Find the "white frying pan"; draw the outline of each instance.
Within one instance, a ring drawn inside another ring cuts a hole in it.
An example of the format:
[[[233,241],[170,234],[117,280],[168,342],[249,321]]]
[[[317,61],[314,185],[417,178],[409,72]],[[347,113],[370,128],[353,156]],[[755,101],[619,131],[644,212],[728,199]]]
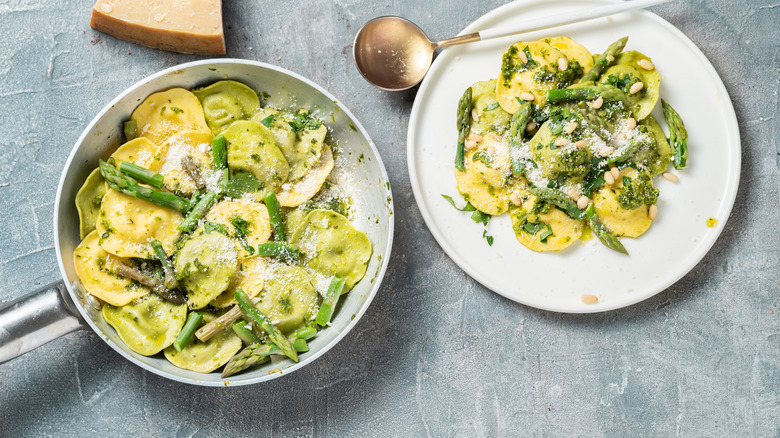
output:
[[[240,59],[219,59],[193,62],[170,68],[143,79],[116,97],[92,120],[76,143],[66,163],[60,180],[55,203],[54,230],[56,252],[63,279],[0,307],[0,363],[7,361],[58,337],[88,326],[123,357],[151,372],[176,381],[205,386],[241,385],[261,382],[287,374],[313,361],[332,347],[353,328],[364,313],[378,290],[389,260],[393,233],[393,205],[388,177],[375,146],[364,129],[349,111],[328,92],[311,81],[294,73],[269,64]],[[352,195],[357,210],[353,222],[358,229],[366,232],[373,245],[373,253],[364,279],[344,298],[331,326],[321,332],[309,343],[310,351],[301,355],[300,362],[294,364],[287,360],[242,373],[225,380],[218,373],[202,374],[175,367],[160,355],[147,357],[134,353],[118,338],[117,334],[102,318],[98,301],[82,291],[73,266],[73,251],[79,243],[79,220],[74,201],[75,195],[91,171],[97,166],[98,158],[108,156],[122,141],[122,125],[139,103],[152,93],[175,87],[192,88],[227,78],[243,82],[253,89],[271,94],[266,103],[281,107],[293,106],[312,110],[329,128],[332,140],[339,150],[336,171],[344,171],[347,191]],[[282,372],[269,372],[276,368]]]

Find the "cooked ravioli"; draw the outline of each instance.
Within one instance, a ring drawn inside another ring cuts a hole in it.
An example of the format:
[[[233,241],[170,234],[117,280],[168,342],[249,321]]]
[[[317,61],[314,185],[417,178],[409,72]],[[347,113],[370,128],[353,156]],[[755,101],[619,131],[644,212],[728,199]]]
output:
[[[639,62],[648,61],[652,65],[651,59],[637,51],[622,52],[616,59],[615,63],[602,74],[600,82],[610,84],[626,92],[626,98],[633,113],[637,120],[643,119],[651,113],[657,102],[660,92],[660,74],[655,68],[648,70],[641,67]],[[636,93],[630,93],[631,85],[642,81],[643,87]]]
[[[584,227],[583,222],[572,218],[562,211],[549,204],[541,211],[535,211],[537,199],[532,194],[523,203],[522,208],[513,209],[510,214],[515,235],[518,241],[529,249],[537,252],[558,251],[563,250],[581,237]]]
[[[184,218],[178,211],[158,206],[150,202],[126,195],[114,190],[109,190],[103,198],[97,223],[97,232],[100,237],[100,244],[106,251],[121,257],[156,258],[149,242],[153,240],[159,240],[168,255],[172,252],[174,242],[179,233],[176,228]]]
[[[511,161],[509,151],[509,144],[501,138],[493,134],[487,134],[479,139],[475,148],[466,152],[464,161],[465,165],[465,171],[455,170],[455,174],[458,190],[466,201],[470,202],[476,209],[490,215],[497,215],[507,211],[509,206],[509,195],[513,187],[508,180],[510,175]]]
[[[310,212],[292,236],[290,242],[299,248],[303,255],[303,265],[325,275],[334,275],[344,279],[346,284],[344,292],[352,288],[365,274],[368,262],[372,253],[371,243],[366,234],[356,229],[347,218],[333,211],[317,209]]]
[[[180,368],[202,373],[209,373],[217,369],[229,361],[242,347],[242,341],[231,329],[227,328],[220,331],[203,343],[195,337],[180,353],[172,344],[164,349],[164,355],[172,364]],[[207,313],[203,313],[203,324],[212,322],[217,316]]]
[[[209,131],[204,115],[203,109],[197,97],[191,92],[182,88],[173,88],[166,91],[155,93],[147,97],[134,111],[131,116],[131,120],[136,120],[139,136],[147,138],[156,144],[164,144],[168,138],[177,133],[188,131]]]
[[[234,240],[216,231],[207,232],[201,228],[195,231],[192,237],[184,243],[174,260],[175,269],[178,277],[182,278],[181,282],[188,295],[189,308],[194,309],[201,309],[227,289],[238,266],[238,254]]]
[[[628,167],[623,169],[613,185],[603,185],[595,194],[593,200],[595,209],[602,223],[616,236],[636,238],[648,230],[652,222],[649,216],[649,205],[642,204],[633,209],[627,209],[622,207],[618,197],[624,186],[624,178],[635,179],[640,175],[636,169]],[[648,182],[652,187],[652,180]]]
[[[151,170],[157,171],[161,164],[161,157],[164,152],[164,150],[156,145],[146,137],[140,137],[125,143],[121,146],[110,156],[116,160],[117,167],[121,166],[121,162],[126,161]]]
[[[107,185],[101,175],[99,169],[95,169],[90,174],[78,192],[75,198],[75,202],[79,216],[80,228],[80,236],[82,239],[96,228],[96,223],[99,216],[101,202],[107,190]]]
[[[215,307],[221,308],[233,305],[237,303],[234,297],[236,289],[240,287],[249,297],[254,297],[260,294],[264,288],[265,282],[265,277],[268,263],[266,258],[257,256],[245,258],[239,257],[238,262],[238,268],[231,279],[227,289],[214,299],[210,304]]]
[[[315,316],[318,308],[320,297],[313,284],[311,276],[303,269],[299,267],[280,264],[275,266],[268,280],[260,302],[257,307],[261,310],[281,332],[287,334],[298,328]]]
[[[234,121],[249,119],[259,108],[259,98],[253,90],[244,84],[230,80],[224,80],[193,91],[200,101],[202,106],[206,121],[212,132],[216,135],[223,129]]]
[[[164,300],[157,295],[153,293],[122,306],[105,305],[102,309],[102,314],[105,320],[114,328],[121,339],[132,351],[145,356],[150,356],[155,354],[172,344],[184,325],[188,308],[183,304],[177,305]]]
[[[74,251],[74,269],[85,290],[92,295],[112,305],[122,306],[133,300],[146,295],[151,292],[148,288],[116,274],[118,263],[129,263],[126,259],[116,256],[105,251],[98,243],[99,239],[98,231],[91,231],[82,241]]]
[[[544,41],[525,42],[521,41],[516,43],[505,51],[502,57],[501,74],[496,82],[496,96],[501,107],[509,113],[513,114],[521,106],[517,99],[521,97],[523,93],[529,93],[534,96],[533,103],[537,105],[542,105],[546,102],[547,91],[558,86],[559,81],[555,80],[544,81],[538,79],[538,74],[546,69],[554,70],[558,68],[558,59],[566,57],[563,53]],[[528,62],[524,63],[519,52],[523,52],[526,56]]]
[[[253,121],[237,121],[230,125],[223,133],[228,141],[228,164],[231,169],[247,171],[254,175],[258,181],[262,183],[264,188],[274,191],[286,181],[289,173],[289,166],[281,150],[277,147],[274,135],[263,124]]]
[[[512,115],[503,110],[498,104],[496,93],[496,80],[480,81],[472,85],[472,119],[470,128],[470,132],[483,136],[492,133],[500,134],[508,129],[511,121]]]
[[[175,134],[169,137],[162,147],[163,152],[160,164],[155,170],[163,175],[165,188],[169,190],[185,196],[190,196],[198,189],[194,181],[183,167],[182,160],[186,157],[192,159],[203,177],[212,170],[211,145],[213,137],[210,132],[188,131]]]
[[[265,242],[271,237],[271,226],[267,208],[264,204],[241,198],[237,200],[223,200],[219,202],[211,208],[206,216],[206,221],[212,222],[224,225],[232,236],[236,234],[234,222],[247,221],[246,225],[247,231],[246,235],[247,243],[251,246],[255,247],[260,244]],[[242,247],[239,252],[241,257],[249,255]]]
[[[272,108],[268,108],[258,112],[252,119],[262,123],[273,133],[279,147],[285,157],[290,168],[288,181],[294,182],[299,180],[305,176],[311,168],[321,161],[320,157],[323,152],[323,147],[327,133],[327,128],[323,123],[315,122],[301,126],[297,123],[296,114],[284,111],[279,111]],[[313,120],[305,113],[300,113],[297,117],[303,117],[307,120]],[[296,130],[292,127],[297,125],[300,129]]]
[[[323,145],[322,152],[319,161],[307,172],[303,178],[295,182],[288,182],[282,185],[276,194],[279,204],[284,207],[295,207],[309,200],[317,194],[329,176],[335,164],[331,150],[328,145]]]
[[[564,54],[570,63],[573,61],[577,61],[583,69],[584,73],[587,73],[594,65],[593,55],[584,47],[569,37],[561,36],[545,38],[541,40]]]
[[[641,149],[633,156],[632,161],[645,167],[654,175],[658,175],[666,170],[670,164],[673,152],[661,127],[652,115],[651,115],[639,122],[639,126],[644,127],[653,139],[646,146]]]

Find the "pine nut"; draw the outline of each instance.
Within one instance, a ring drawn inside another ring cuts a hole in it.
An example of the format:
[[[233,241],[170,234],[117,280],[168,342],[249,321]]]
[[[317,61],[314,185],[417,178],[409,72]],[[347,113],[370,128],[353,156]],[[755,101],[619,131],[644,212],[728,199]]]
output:
[[[537,126],[536,122],[532,121],[526,125],[526,130],[530,132],[533,132],[535,129],[536,131]]]
[[[515,191],[510,194],[509,198],[510,202],[516,206],[518,206],[522,205],[522,198],[519,192]]]
[[[523,64],[527,64],[528,63],[528,59],[527,56],[524,51],[518,51],[518,56],[520,60],[521,60]]]
[[[620,172],[618,168],[616,167],[612,167],[614,168],[610,169],[610,172],[615,180],[617,181],[620,175]]]
[[[576,147],[582,149],[586,147],[586,143],[584,140],[580,140],[575,143],[575,145]]]
[[[654,220],[657,214],[658,210],[657,204],[654,204],[649,207],[648,216],[650,220]]]
[[[602,104],[603,106],[604,101],[603,97],[599,96],[592,104],[592,108],[597,109],[601,108]]]
[[[583,294],[581,298],[582,302],[587,305],[591,305],[597,303],[598,301],[598,297],[588,294]]]
[[[609,147],[605,147],[600,149],[599,151],[599,155],[602,157],[607,157],[613,153],[614,152],[614,148],[610,146]]]
[[[477,147],[478,142],[482,141],[483,137],[475,133],[470,133],[466,140],[464,146],[466,150],[470,150],[476,147]]]
[[[615,181],[613,176],[612,176],[611,172],[607,171],[606,171],[603,176],[604,179],[607,184],[610,185],[614,184]]]
[[[478,122],[480,117],[478,112],[476,109],[472,109],[471,114],[473,121]]]
[[[576,192],[576,190],[572,188],[573,189],[569,189],[566,193],[569,198],[576,202],[579,199],[580,195],[580,194]]]
[[[519,96],[521,100],[528,101],[533,101],[535,97],[534,96],[532,93],[526,92],[522,92]]]
[[[628,130],[632,130],[636,128],[637,124],[637,123],[636,119],[632,118],[628,118],[626,121],[626,127]]]
[[[565,125],[564,130],[567,134],[571,134],[578,126],[578,124],[576,121],[572,121]]]
[[[643,59],[638,62],[638,65],[642,68],[646,70],[654,70],[654,64],[649,60],[647,59]]]
[[[618,143],[623,142],[626,138],[625,134],[621,132],[616,135],[614,140]]]
[[[558,66],[560,71],[564,71],[568,69],[569,64],[567,59],[562,57],[558,59]]]
[[[587,207],[590,202],[590,199],[586,196],[582,195],[577,201],[577,207],[583,210]]]
[[[559,146],[564,146],[568,144],[569,142],[569,140],[565,138],[558,138],[554,143],[554,145]]]
[[[641,90],[644,86],[643,82],[636,82],[630,87],[629,92],[631,94],[635,94]]]
[[[664,179],[665,179],[671,182],[676,182],[679,180],[678,179],[677,175],[671,173],[665,172],[662,175]]]

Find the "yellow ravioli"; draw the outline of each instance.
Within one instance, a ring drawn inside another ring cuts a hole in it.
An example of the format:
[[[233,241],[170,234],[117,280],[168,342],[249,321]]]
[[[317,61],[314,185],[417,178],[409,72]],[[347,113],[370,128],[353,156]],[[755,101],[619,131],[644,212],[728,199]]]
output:
[[[285,207],[295,207],[312,198],[320,189],[330,174],[334,166],[334,159],[330,148],[326,143],[322,148],[320,159],[300,180],[294,183],[287,183],[283,184],[276,194],[280,206]]]
[[[99,238],[97,231],[91,231],[74,251],[74,266],[78,277],[88,293],[110,304],[117,306],[122,306],[137,298],[147,295],[151,291],[146,287],[138,284],[116,274],[117,263],[128,263],[124,259],[106,252],[98,243]]]
[[[270,220],[267,209],[265,205],[254,201],[242,198],[237,200],[223,200],[219,202],[211,208],[206,216],[206,221],[212,222],[224,225],[228,230],[231,235],[235,235],[235,228],[231,221],[234,218],[239,217],[248,222],[247,243],[255,248],[260,244],[265,242],[270,238],[271,232]],[[241,246],[238,254],[242,258],[249,255]]]
[[[237,304],[234,296],[237,288],[241,288],[249,297],[254,297],[260,294],[264,288],[266,271],[268,263],[266,257],[257,257],[241,258],[240,256],[238,269],[235,272],[227,289],[218,296],[212,300],[211,305],[215,307],[221,308]]]
[[[635,209],[629,210],[623,209],[618,200],[618,190],[622,189],[623,185],[623,177],[636,178],[639,176],[638,170],[628,167],[621,171],[614,184],[610,186],[605,184],[598,190],[593,199],[595,209],[602,223],[616,236],[636,238],[648,230],[653,221],[648,216],[649,211],[649,207],[643,204]]]
[[[154,239],[160,241],[167,254],[172,254],[174,242],[179,233],[176,229],[183,219],[182,215],[177,211],[159,206],[141,199],[135,198],[113,190],[108,190],[102,201],[96,228],[97,233],[100,238],[100,244],[106,251],[121,257],[133,257],[151,259],[156,258],[149,242]]]
[[[177,133],[185,131],[192,131],[211,132],[206,122],[202,106],[195,94],[183,88],[173,88],[168,90],[149,95],[133,112],[131,118],[137,122],[138,135],[147,138],[156,144],[164,144],[168,138]]]
[[[514,53],[523,51],[527,46],[531,56],[528,63],[529,69],[522,71],[514,71],[508,78],[501,75],[496,81],[496,96],[501,107],[509,113],[514,114],[520,106],[517,99],[524,93],[531,93],[534,97],[533,103],[541,107],[546,101],[547,91],[556,87],[557,83],[553,81],[545,82],[538,81],[533,77],[546,66],[551,66],[557,70],[558,59],[565,56],[562,52],[543,41],[524,42],[520,41],[516,43],[504,52],[502,63],[502,70],[508,73],[512,66],[521,62]],[[537,64],[531,68],[532,61]]]

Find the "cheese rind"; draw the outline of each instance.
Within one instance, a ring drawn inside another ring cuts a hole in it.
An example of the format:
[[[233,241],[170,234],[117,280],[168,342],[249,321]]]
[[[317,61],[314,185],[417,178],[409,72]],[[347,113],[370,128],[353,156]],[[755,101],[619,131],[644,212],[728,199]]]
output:
[[[93,10],[90,24],[92,28],[117,38],[154,48],[183,53],[215,55],[225,54],[225,48],[221,12],[221,0],[181,0],[177,1],[161,0],[97,0]]]

